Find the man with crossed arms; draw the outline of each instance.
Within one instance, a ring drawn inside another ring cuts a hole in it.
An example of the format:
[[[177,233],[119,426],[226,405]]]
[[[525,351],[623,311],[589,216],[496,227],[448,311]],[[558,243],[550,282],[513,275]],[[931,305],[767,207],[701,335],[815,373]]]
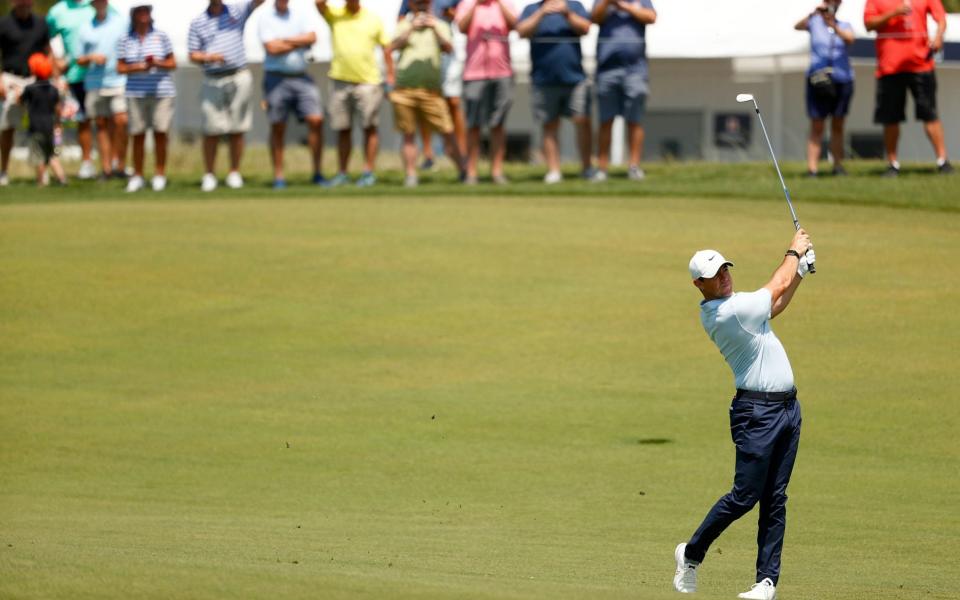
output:
[[[801,424],[801,413],[790,362],[782,345],[771,329],[768,322],[786,309],[815,258],[809,236],[802,228],[796,232],[781,263],[767,284],[755,292],[735,294],[729,267],[734,266],[715,250],[700,250],[690,259],[689,268],[694,284],[702,293],[701,322],[708,335],[717,346],[733,371],[737,390],[730,408],[731,433],[736,449],[735,476],[732,490],[717,501],[688,542],[679,544],[675,549],[676,571],[673,587],[681,593],[694,593],[697,585],[697,571],[711,544],[728,526],[751,510],[756,503],[760,505],[756,583],[738,597],[751,600],[775,600],[786,519],[786,492],[797,453]]]

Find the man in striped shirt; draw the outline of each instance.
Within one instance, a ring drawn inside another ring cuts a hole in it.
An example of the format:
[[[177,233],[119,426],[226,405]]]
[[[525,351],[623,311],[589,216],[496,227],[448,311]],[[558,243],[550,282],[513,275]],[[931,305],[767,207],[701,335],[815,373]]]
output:
[[[239,170],[244,144],[244,134],[252,127],[252,76],[248,69],[243,40],[244,28],[251,14],[265,0],[240,0],[227,4],[220,0],[210,0],[208,8],[191,22],[188,37],[188,50],[191,61],[202,66],[205,75],[202,90],[201,101],[204,135],[204,159],[206,170],[200,188],[206,192],[215,190],[218,184],[214,170],[218,143],[221,136],[228,135],[230,146],[230,170],[225,183],[235,189],[244,186]]]
[[[166,186],[165,168],[167,153],[167,134],[172,122],[176,92],[171,71],[177,67],[169,35],[153,28],[152,6],[150,2],[135,1],[131,9],[131,30],[120,42],[118,52],[118,72],[127,74],[126,93],[129,115],[129,132],[133,139],[134,176],[128,181],[127,192],[135,192],[144,188],[144,147],[147,128],[153,130],[155,149],[155,172],[152,182],[153,191],[162,191]]]

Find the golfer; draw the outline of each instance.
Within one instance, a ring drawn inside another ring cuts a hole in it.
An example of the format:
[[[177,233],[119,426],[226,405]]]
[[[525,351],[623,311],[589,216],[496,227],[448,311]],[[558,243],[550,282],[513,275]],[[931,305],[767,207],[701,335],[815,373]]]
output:
[[[679,544],[675,549],[676,571],[673,587],[681,593],[696,592],[697,570],[712,542],[734,521],[750,511],[755,504],[760,504],[756,582],[749,591],[739,594],[740,599],[775,600],[786,519],[786,491],[798,449],[801,415],[792,370],[783,346],[770,328],[769,321],[785,310],[815,258],[808,233],[801,229],[796,232],[782,262],[766,285],[755,292],[735,294],[729,267],[734,266],[715,250],[700,250],[690,259],[689,268],[694,284],[702,294],[701,321],[708,335],[718,347],[733,371],[737,390],[730,408],[731,433],[736,449],[735,477],[732,490],[717,501],[688,542]]]

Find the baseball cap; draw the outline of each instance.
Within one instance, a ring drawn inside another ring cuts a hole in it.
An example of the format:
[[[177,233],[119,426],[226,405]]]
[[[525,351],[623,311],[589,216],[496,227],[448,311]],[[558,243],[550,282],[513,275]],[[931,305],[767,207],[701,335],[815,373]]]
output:
[[[723,265],[734,266],[734,263],[727,260],[717,251],[709,249],[696,251],[689,263],[689,270],[693,279],[703,278],[708,279],[713,278]]]
[[[38,52],[31,55],[28,60],[28,65],[31,73],[37,78],[43,80],[49,79],[52,74],[52,62],[46,55]]]

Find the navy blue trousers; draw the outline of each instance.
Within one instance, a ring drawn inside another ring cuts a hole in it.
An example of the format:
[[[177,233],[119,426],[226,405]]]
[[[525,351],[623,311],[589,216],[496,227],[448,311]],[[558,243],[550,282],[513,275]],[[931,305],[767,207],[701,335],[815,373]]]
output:
[[[759,502],[759,511],[757,545],[756,582],[769,577],[776,585],[780,576],[781,555],[786,523],[787,489],[797,454],[801,427],[801,413],[799,401],[795,399],[777,402],[742,398],[735,398],[730,408],[730,430],[736,449],[735,477],[732,490],[717,501],[688,543],[685,554],[688,559],[699,562],[703,561],[710,545],[730,524],[748,512]]]

